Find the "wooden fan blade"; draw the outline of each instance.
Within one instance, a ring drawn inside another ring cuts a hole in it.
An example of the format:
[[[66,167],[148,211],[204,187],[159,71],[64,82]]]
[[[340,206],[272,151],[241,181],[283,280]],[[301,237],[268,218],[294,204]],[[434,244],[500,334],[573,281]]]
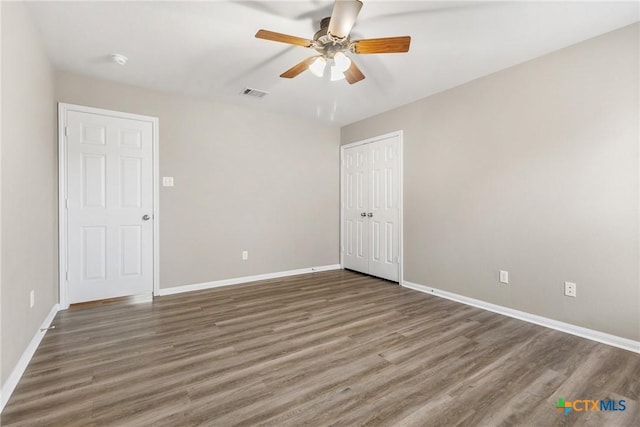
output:
[[[380,38],[374,39],[365,39],[354,41],[355,53],[360,54],[391,53],[397,53],[408,52],[410,46],[411,36],[403,36],[401,37]]]
[[[349,84],[353,84],[365,79],[365,76],[352,59],[351,66],[344,72],[345,78]]]
[[[309,65],[319,56],[317,55],[308,58],[302,61],[280,75],[280,77],[285,78],[293,78],[300,74],[308,69]]]
[[[336,0],[333,9],[328,29],[330,34],[339,38],[344,38],[348,36],[355,22],[363,4],[361,0]]]
[[[274,41],[284,43],[306,47],[310,47],[312,45],[312,41],[307,39],[302,38],[285,34],[274,32],[268,30],[260,29],[255,35],[256,39],[257,38]]]

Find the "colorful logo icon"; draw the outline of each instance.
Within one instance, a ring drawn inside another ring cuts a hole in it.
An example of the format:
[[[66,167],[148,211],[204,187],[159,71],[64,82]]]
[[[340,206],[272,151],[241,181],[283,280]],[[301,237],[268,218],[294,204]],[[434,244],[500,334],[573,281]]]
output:
[[[556,405],[556,409],[560,411],[563,411],[565,416],[572,410],[572,407],[571,402],[565,402],[565,400],[561,397],[560,396]]]

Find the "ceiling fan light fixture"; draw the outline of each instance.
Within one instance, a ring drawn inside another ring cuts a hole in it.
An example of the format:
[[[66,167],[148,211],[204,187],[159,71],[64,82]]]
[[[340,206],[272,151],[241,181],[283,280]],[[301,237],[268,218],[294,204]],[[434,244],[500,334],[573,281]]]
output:
[[[346,71],[350,68],[351,64],[351,59],[346,56],[343,52],[338,52],[334,55],[334,59],[335,67],[336,67],[342,72]]]
[[[281,78],[291,79],[308,70],[318,77],[329,75],[331,81],[346,80],[350,85],[363,80],[365,76],[354,61],[346,55],[363,54],[394,53],[408,52],[411,40],[411,36],[405,36],[351,40],[350,33],[355,23],[363,4],[362,0],[334,0],[332,15],[321,20],[320,29],[314,35],[312,40],[267,30],[261,29],[255,33],[256,38],[309,48],[318,52],[301,61],[280,75]]]
[[[322,57],[318,57],[317,59],[310,64],[308,68],[315,76],[319,77],[323,77],[325,68],[326,66],[326,60]]]
[[[341,80],[345,78],[344,72],[336,65],[331,66],[331,81],[337,81]]]

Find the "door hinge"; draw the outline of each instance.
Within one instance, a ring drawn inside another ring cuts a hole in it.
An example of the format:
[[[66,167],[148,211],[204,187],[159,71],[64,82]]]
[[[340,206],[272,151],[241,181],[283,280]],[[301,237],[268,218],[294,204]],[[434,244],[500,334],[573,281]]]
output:
[[[64,135],[67,136],[68,136],[68,128],[69,127],[65,126],[64,131]]]
[[[68,199],[65,199],[65,209],[68,209]]]
[[[68,281],[68,271],[66,271],[65,274],[65,280]]]

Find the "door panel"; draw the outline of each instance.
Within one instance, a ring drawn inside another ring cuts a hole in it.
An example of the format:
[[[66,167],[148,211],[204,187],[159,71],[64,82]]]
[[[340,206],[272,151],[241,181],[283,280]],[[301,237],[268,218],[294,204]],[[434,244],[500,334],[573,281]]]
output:
[[[106,228],[98,226],[96,227],[82,227],[81,233],[82,237],[81,243],[82,247],[81,252],[83,272],[82,277],[84,281],[100,279],[106,279]]]
[[[105,208],[106,200],[105,201],[106,187],[106,159],[104,155],[98,154],[88,154],[82,153],[82,176],[81,180],[82,190],[82,204],[83,208]]]
[[[368,205],[367,176],[367,150],[362,147],[355,147],[344,151],[344,199],[343,216],[345,236],[343,235],[344,267],[358,271],[366,271],[368,267],[369,243],[366,210]]]
[[[74,303],[136,294],[151,293],[153,289],[153,207],[152,124],[148,122],[90,113],[68,111],[67,116],[67,171],[67,259],[69,302]],[[149,215],[150,221],[143,220],[143,215]]]
[[[120,245],[119,252],[121,260],[120,271],[120,276],[139,276],[142,272],[142,250],[143,244],[142,237],[143,235],[141,226],[137,225],[130,225],[120,227]]]
[[[374,202],[371,204],[372,244],[377,256],[371,258],[369,268],[369,274],[397,282],[399,278],[399,237],[398,233],[399,223],[399,201],[397,195],[399,191],[399,140],[396,136],[370,143],[371,198]]]
[[[120,201],[120,206],[124,208],[137,208],[141,207],[142,181],[141,176],[142,168],[141,159],[132,157],[120,157],[120,185],[119,189]]]

